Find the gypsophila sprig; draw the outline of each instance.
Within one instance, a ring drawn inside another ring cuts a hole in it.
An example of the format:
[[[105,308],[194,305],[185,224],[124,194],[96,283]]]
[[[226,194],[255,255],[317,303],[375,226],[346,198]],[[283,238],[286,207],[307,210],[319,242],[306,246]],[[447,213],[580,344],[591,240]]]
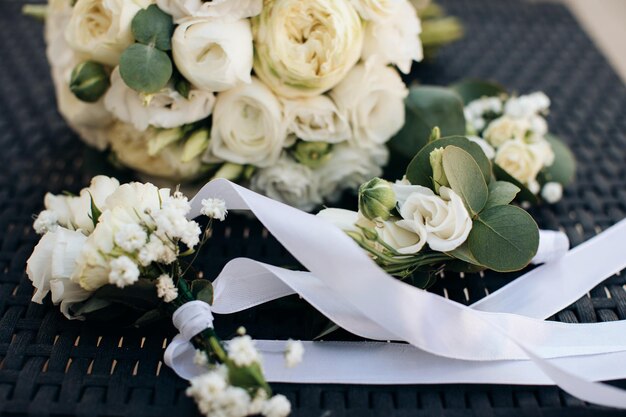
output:
[[[304,347],[301,341],[295,341],[290,339],[287,343],[285,354],[285,359],[287,367],[291,368],[296,366],[301,363],[304,355]]]
[[[225,221],[227,214],[226,204],[224,200],[220,199],[212,198],[204,199],[201,201],[202,205],[201,213],[207,217],[221,221]]]

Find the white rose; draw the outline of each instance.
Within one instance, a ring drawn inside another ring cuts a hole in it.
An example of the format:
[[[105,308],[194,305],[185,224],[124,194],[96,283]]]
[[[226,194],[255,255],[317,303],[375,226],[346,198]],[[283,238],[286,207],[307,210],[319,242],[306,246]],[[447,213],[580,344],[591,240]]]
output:
[[[86,234],[91,233],[94,229],[94,225],[91,217],[92,209],[91,211],[92,198],[95,205],[102,211],[107,198],[116,191],[119,186],[119,182],[117,179],[105,176],[96,176],[91,181],[90,186],[81,190],[79,196],[54,195],[50,193],[46,194],[44,201],[46,209],[53,212],[57,216],[58,222],[62,227],[74,230],[78,230]]]
[[[504,115],[498,118],[489,123],[482,136],[493,146],[496,148],[511,140],[524,140],[526,133],[530,130],[530,125],[526,119],[519,119]]]
[[[396,70],[378,63],[371,59],[364,64],[357,65],[336,88],[332,90],[331,95],[340,110],[346,112],[353,130],[352,141],[356,146],[371,146],[371,144],[383,144],[393,137],[402,127],[405,122],[405,109],[404,100],[408,94],[408,90]]]
[[[250,84],[241,85],[218,95],[214,113],[207,162],[215,157],[238,164],[250,164],[262,167],[272,166],[278,160],[286,140],[286,130],[283,119],[281,105],[276,96],[261,82],[254,77]]]
[[[395,64],[405,75],[410,72],[413,61],[420,62],[423,58],[423,50],[420,36],[421,30],[421,23],[413,6],[406,0],[402,0],[397,2],[391,15],[379,21],[370,22],[366,25],[362,56],[365,61],[371,57],[376,57],[386,64]]]
[[[497,151],[494,162],[516,179],[525,185],[529,185],[535,182],[536,177],[543,167],[548,156],[546,147],[539,144],[528,144],[520,140],[506,141]]]
[[[350,0],[361,17],[365,20],[381,20],[387,18],[394,13],[395,9],[399,3],[405,0]]]
[[[73,8],[72,15],[67,27],[65,35],[67,41],[74,50],[93,60],[113,67],[118,64],[120,56],[124,50],[135,41],[131,31],[131,23],[137,12],[151,4],[152,0],[78,0]]]
[[[290,100],[286,99],[282,101],[285,120],[289,132],[301,139],[307,141],[318,141],[330,143],[338,143],[346,140],[351,137],[351,130],[345,114],[339,111],[337,107],[331,99],[324,95],[314,97]]]
[[[399,210],[403,219],[396,222],[397,226],[413,232],[420,230],[424,225],[427,234],[426,241],[431,249],[435,251],[446,252],[454,250],[465,242],[472,228],[472,221],[460,197],[450,189],[446,187],[440,187],[440,195],[436,195],[431,189],[421,186],[409,186],[395,184],[394,188],[398,199]]]
[[[87,237],[81,233],[63,228],[59,228],[52,232],[46,233],[39,242],[27,262],[27,274],[36,290],[31,301],[41,303],[47,294],[51,293],[53,303],[56,305],[60,304],[62,313],[69,319],[75,318],[70,313],[69,308],[74,304],[85,300],[90,296],[90,292],[84,290],[77,284],[70,280]]]
[[[132,124],[138,131],[144,131],[150,126],[161,128],[171,128],[192,123],[207,118],[211,113],[216,99],[212,93],[195,89],[190,92],[187,100],[171,87],[166,87],[158,93],[148,96],[144,96],[126,85],[121,76],[118,67],[111,74],[111,86],[104,97],[104,103],[107,110],[120,120]]]
[[[210,1],[196,0],[155,0],[160,9],[173,16],[177,24],[188,17],[202,17],[219,18],[220,21],[232,21],[255,16],[262,12],[263,0],[214,0]]]
[[[347,144],[339,144],[333,148],[330,160],[325,164],[314,171],[318,179],[320,192],[325,200],[333,202],[339,200],[344,190],[356,190],[363,183],[371,179],[382,175],[382,167],[387,163],[389,155],[388,149],[384,146],[377,146],[367,149],[354,147]]]
[[[286,156],[285,156],[269,167],[258,170],[252,178],[251,183],[251,189],[269,197],[305,211],[309,211],[320,205],[322,201],[320,194],[319,196],[317,179],[310,168],[297,162]]]
[[[316,96],[330,89],[340,82],[360,58],[363,39],[363,29],[361,21],[353,6],[348,1],[326,0],[273,0],[265,3],[261,15],[253,20],[255,43],[255,60],[254,67],[256,74],[278,94],[290,98]]]
[[[198,89],[218,92],[230,89],[240,83],[250,83],[253,60],[253,45],[252,34],[249,20],[241,20],[229,22],[202,18],[196,18],[183,21],[175,30],[172,40],[172,52],[177,69]]]

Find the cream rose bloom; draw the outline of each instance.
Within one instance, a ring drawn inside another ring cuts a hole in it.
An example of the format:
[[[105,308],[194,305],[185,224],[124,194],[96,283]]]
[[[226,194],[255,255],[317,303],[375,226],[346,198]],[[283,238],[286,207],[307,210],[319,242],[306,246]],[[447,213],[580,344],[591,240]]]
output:
[[[354,145],[364,147],[383,144],[393,137],[402,127],[405,122],[405,109],[404,100],[408,94],[408,90],[397,72],[392,68],[385,66],[373,59],[363,64],[357,65],[336,88],[332,90],[331,95],[340,111],[346,112],[353,131],[351,141]]]
[[[318,141],[330,143],[337,143],[345,141],[351,137],[351,130],[345,114],[341,112],[330,98],[324,95],[314,97],[290,100],[285,98],[282,102],[285,120],[288,129],[288,133],[293,134],[300,139],[307,141]]]
[[[221,21],[232,21],[255,16],[262,12],[263,0],[214,0],[210,1],[196,0],[155,0],[160,9],[173,16],[174,20],[178,23],[189,17],[206,17],[218,19]]]
[[[452,190],[446,187],[440,187],[440,195],[436,195],[431,189],[421,186],[395,184],[394,188],[398,201],[399,211],[403,219],[396,222],[396,225],[409,231],[416,232],[425,226],[426,236],[426,242],[433,251],[447,252],[455,249],[465,242],[472,228],[472,221],[460,197]]]
[[[36,290],[31,301],[41,304],[48,293],[51,293],[52,301],[55,305],[60,305],[61,312],[69,319],[77,318],[72,316],[69,309],[74,304],[86,300],[91,293],[83,289],[76,283],[70,280],[82,250],[87,238],[83,233],[63,228],[59,228],[53,232],[46,233],[40,240],[27,262],[27,274]]]
[[[121,53],[135,41],[131,31],[131,22],[138,11],[149,6],[153,0],[78,0],[74,6],[65,34],[66,40],[74,50],[93,60],[113,67],[118,64]]]
[[[53,212],[57,217],[59,225],[70,230],[78,230],[85,234],[90,234],[94,229],[94,225],[91,216],[91,208],[92,198],[95,205],[102,211],[106,200],[106,199],[118,189],[120,185],[117,179],[105,176],[96,176],[91,181],[90,186],[81,190],[78,196],[55,195],[50,193],[46,194],[44,201],[46,209]]]
[[[395,1],[392,13],[387,17],[378,21],[369,22],[366,26],[362,56],[364,60],[375,57],[385,63],[396,65],[405,75],[410,72],[413,61],[420,62],[423,58],[423,49],[420,37],[421,30],[421,23],[413,6],[406,0]]]
[[[191,123],[207,118],[211,113],[216,99],[212,93],[195,89],[190,92],[187,100],[171,87],[166,87],[158,93],[148,96],[144,96],[127,86],[121,77],[118,66],[113,72],[111,78],[111,86],[105,95],[104,102],[106,109],[121,121],[132,124],[138,131],[144,131],[150,126],[161,128],[171,128]]]
[[[393,14],[398,4],[405,0],[350,0],[353,5],[361,17],[365,20],[372,20],[376,21],[385,19]]]
[[[166,178],[173,181],[188,181],[196,178],[202,173],[203,165],[200,156],[184,163],[183,158],[184,146],[177,142],[172,143],[159,150],[156,154],[150,152],[150,143],[156,138],[158,131],[152,127],[142,132],[138,131],[131,125],[119,121],[110,128],[109,133],[112,151],[123,164],[133,169],[148,175],[160,178]]]
[[[497,151],[495,159],[495,163],[520,182],[526,185],[535,184],[537,175],[543,167],[547,157],[546,152],[546,148],[540,145],[539,146],[526,143],[520,140],[506,141]]]
[[[281,105],[277,97],[261,82],[254,77],[250,84],[241,85],[218,95],[215,107],[209,147],[206,158],[207,163],[213,161],[217,158],[239,164],[250,164],[260,167],[268,167],[276,163],[281,153],[286,140],[286,131],[283,119]]]
[[[250,83],[253,60],[253,45],[252,34],[249,20],[225,21],[203,18],[194,18],[183,21],[176,29],[172,39],[172,48],[173,56],[177,69],[196,87],[200,89],[215,92],[227,90],[241,83]]]
[[[317,179],[310,168],[295,161],[288,156],[284,156],[271,166],[261,169],[255,173],[252,179],[250,188],[254,191],[261,193],[269,197],[305,211],[309,211],[322,204],[322,199],[318,191],[318,184]]]
[[[493,146],[497,148],[504,144],[506,142],[512,140],[523,140],[530,128],[530,125],[527,119],[520,119],[511,117],[505,115],[493,120],[487,127],[483,133],[483,137]]]
[[[350,2],[333,0],[272,0],[265,2],[262,14],[253,20],[253,26],[255,42],[255,60],[254,67],[256,74],[278,94],[288,98],[316,96],[330,89],[340,82],[360,58],[363,39],[363,27],[358,15]]]
[[[331,158],[326,164],[315,170],[315,173],[318,178],[320,192],[324,199],[331,202],[338,201],[343,192],[348,189],[355,190],[363,183],[371,179],[382,175],[382,167],[388,162],[389,152],[386,146],[377,146],[367,149],[354,147],[347,144],[340,144],[333,147]]]

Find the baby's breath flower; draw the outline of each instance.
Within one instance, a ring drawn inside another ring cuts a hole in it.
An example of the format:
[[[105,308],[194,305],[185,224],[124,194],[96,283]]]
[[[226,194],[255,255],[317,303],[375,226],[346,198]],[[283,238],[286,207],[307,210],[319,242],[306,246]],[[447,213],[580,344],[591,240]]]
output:
[[[304,353],[304,348],[303,344],[299,341],[290,340],[287,341],[285,354],[285,358],[287,367],[291,368],[297,365],[302,362],[302,360]]]
[[[156,285],[158,297],[163,299],[166,303],[168,303],[174,300],[178,297],[178,291],[171,277],[167,274],[163,274],[157,278],[157,285]]]
[[[251,365],[255,363],[260,363],[261,358],[259,353],[256,349],[253,341],[249,335],[243,335],[245,336],[234,337],[228,344],[228,356],[238,367],[243,367]]]
[[[276,395],[266,402],[266,403],[262,414],[266,417],[285,417],[289,415],[291,411],[291,404],[285,396],[281,395]]]
[[[224,221],[227,215],[227,210],[225,201],[221,199],[214,198],[202,199],[202,205],[201,214],[206,216],[217,220]]]
[[[543,187],[541,191],[541,195],[546,202],[550,204],[553,204],[561,200],[563,193],[563,187],[560,183],[554,182],[547,182]]]
[[[186,390],[187,395],[193,397],[196,402],[201,413],[208,417],[244,417],[249,414],[250,402],[250,397],[245,389],[229,385],[227,378],[227,371],[223,365],[215,370],[203,374],[190,380],[191,386]]]
[[[204,351],[197,349],[195,352],[193,360],[194,364],[201,367],[208,365],[208,357],[206,353]]]
[[[184,229],[180,235],[181,241],[190,249],[195,247],[199,243],[200,239],[201,230],[198,224],[194,221],[190,221],[185,225]]]
[[[248,411],[249,415],[258,415],[262,414],[268,398],[268,395],[266,391],[262,389],[259,389],[254,397],[250,403]]]
[[[159,262],[168,265],[174,262],[177,258],[177,248],[170,244],[166,244],[159,237],[154,234],[149,237],[149,241],[139,252],[138,257],[139,261],[142,266],[147,266],[154,262]]]
[[[34,222],[33,227],[37,234],[44,234],[53,231],[58,228],[58,218],[57,214],[52,211],[48,210],[43,210],[37,217]]]
[[[109,282],[121,288],[134,284],[138,280],[140,272],[136,264],[131,259],[126,256],[122,256],[111,261],[110,264],[111,270],[109,274]]]
[[[143,247],[146,243],[148,236],[141,226],[134,223],[130,223],[122,226],[120,230],[115,235],[114,239],[116,244],[126,252],[133,252]]]

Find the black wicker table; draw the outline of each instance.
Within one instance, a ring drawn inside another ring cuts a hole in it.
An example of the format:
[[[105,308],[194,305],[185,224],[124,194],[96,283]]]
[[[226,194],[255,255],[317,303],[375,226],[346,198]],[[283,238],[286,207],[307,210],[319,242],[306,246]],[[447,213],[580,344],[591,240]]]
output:
[[[64,319],[54,307],[29,303],[33,290],[24,273],[25,263],[38,239],[31,229],[32,214],[41,211],[44,192],[78,191],[95,173],[109,173],[128,179],[129,173],[115,172],[81,144],[58,115],[44,52],[41,23],[21,16],[21,2],[0,0],[0,269],[0,416],[159,416],[198,415],[194,404],[184,393],[187,384],[162,363],[163,350],[175,331],[168,323],[141,330],[96,326]],[[533,4],[512,0],[441,0],[451,14],[461,17],[467,27],[467,38],[441,51],[436,62],[423,65],[412,74],[423,83],[446,84],[467,76],[493,79],[521,92],[543,90],[553,99],[550,128],[571,144],[579,163],[577,183],[567,189],[563,200],[556,205],[531,210],[541,227],[566,231],[575,246],[626,217],[626,88],[566,9],[556,4]],[[626,415],[615,410],[589,405],[554,387],[476,385],[368,386],[277,384],[274,388],[291,398],[295,417],[442,416],[539,416]],[[231,258],[241,255],[282,266],[293,262],[288,253],[252,219],[232,217],[208,244],[201,268],[210,278]],[[261,338],[312,338],[325,324],[314,310],[293,297],[217,321],[224,336],[232,335],[238,323],[244,323],[253,336]],[[626,276],[618,274],[551,319],[567,322],[594,322],[626,319]],[[489,273],[485,275],[445,276],[432,290],[467,305],[507,283],[513,277]]]

